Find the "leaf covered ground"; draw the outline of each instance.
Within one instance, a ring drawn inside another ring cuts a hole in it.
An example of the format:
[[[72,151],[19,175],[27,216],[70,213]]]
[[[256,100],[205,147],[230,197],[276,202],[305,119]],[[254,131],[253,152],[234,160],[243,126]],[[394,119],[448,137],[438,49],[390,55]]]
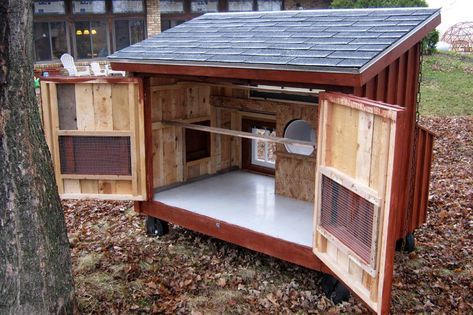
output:
[[[367,309],[359,300],[352,297],[348,302],[335,305],[323,295],[320,285],[321,274],[196,233],[172,225],[169,235],[158,238],[147,238],[143,229],[144,218],[134,213],[130,203],[117,202],[63,201],[71,246],[77,299],[83,313],[117,314],[122,313],[187,313],[199,314],[222,313],[366,313]],[[392,304],[392,313],[473,313],[473,179],[473,116],[463,117],[423,118],[422,124],[437,133],[434,151],[428,221],[416,232],[417,250],[410,254],[396,254]]]

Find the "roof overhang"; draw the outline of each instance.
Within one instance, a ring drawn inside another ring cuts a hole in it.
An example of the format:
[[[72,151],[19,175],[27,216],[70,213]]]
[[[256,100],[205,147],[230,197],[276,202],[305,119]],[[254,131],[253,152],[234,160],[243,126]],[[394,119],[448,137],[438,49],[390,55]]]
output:
[[[352,68],[323,68],[285,67],[262,65],[208,63],[154,60],[109,59],[113,69],[137,73],[168,75],[191,76],[245,80],[285,82],[296,84],[317,84],[360,87],[367,82],[388,65],[392,63],[404,53],[419,42],[441,22],[440,9],[434,14],[423,22],[360,69]]]

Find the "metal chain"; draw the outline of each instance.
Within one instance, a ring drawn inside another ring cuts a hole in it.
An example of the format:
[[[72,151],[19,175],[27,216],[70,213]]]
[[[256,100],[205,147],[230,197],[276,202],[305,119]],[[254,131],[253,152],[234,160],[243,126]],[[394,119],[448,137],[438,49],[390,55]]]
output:
[[[419,130],[418,125],[420,117],[420,112],[421,92],[420,90],[423,77],[422,64],[423,66],[423,54],[422,49],[423,48],[419,47],[419,70],[417,84],[417,88],[415,116],[414,135],[413,144],[409,174],[410,178],[409,186],[408,199],[408,204],[406,208],[407,214],[406,212],[402,234],[404,238],[406,236],[411,222],[412,214],[414,210],[413,205],[415,189],[416,168],[417,156],[417,147],[419,135]],[[406,241],[403,241],[401,252],[403,253]]]
[[[420,114],[421,94],[421,85],[423,78],[423,51],[421,47],[419,50],[419,70],[417,86],[416,106],[416,126],[418,123],[420,118]]]

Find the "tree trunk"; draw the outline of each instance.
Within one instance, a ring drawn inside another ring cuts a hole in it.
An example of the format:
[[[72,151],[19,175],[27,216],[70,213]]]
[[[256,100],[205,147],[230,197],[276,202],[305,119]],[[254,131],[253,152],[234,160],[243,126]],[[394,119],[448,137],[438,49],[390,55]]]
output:
[[[32,0],[0,0],[0,314],[69,314],[75,311],[73,284],[69,246],[63,212],[58,195],[50,154],[44,137],[33,87],[32,24]]]

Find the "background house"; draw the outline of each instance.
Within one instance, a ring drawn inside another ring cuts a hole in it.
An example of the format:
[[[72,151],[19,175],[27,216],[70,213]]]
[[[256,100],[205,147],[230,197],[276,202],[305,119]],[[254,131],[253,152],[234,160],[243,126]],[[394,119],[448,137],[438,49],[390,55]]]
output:
[[[332,0],[160,0],[161,22],[162,31],[168,29],[207,12],[231,12],[254,11],[275,11],[286,10],[305,9],[328,8]]]
[[[183,22],[208,12],[243,11],[266,11],[319,8],[328,8],[330,0],[160,0],[52,0],[46,1],[34,0],[34,23],[33,34],[34,38],[35,60],[38,68],[53,67],[63,53],[69,53],[78,61],[84,61],[88,62],[92,59],[104,59],[107,55]]]

